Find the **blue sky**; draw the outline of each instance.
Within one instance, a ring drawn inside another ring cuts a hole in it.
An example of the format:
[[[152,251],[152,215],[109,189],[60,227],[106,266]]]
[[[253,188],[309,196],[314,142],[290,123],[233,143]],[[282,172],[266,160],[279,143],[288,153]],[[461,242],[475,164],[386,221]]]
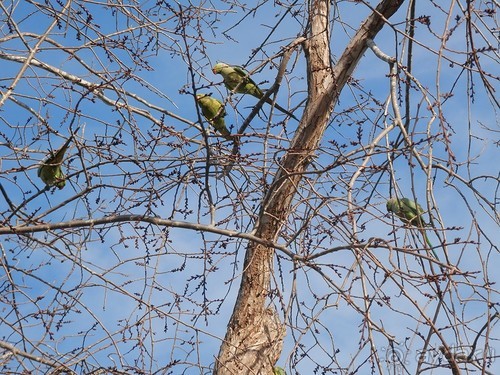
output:
[[[268,123],[269,107],[265,105],[242,139],[242,159],[225,178],[220,178],[221,167],[205,163],[208,148],[214,160],[231,154],[231,145],[212,135],[207,148],[196,125],[198,116],[192,94],[192,85],[221,99],[229,95],[209,68],[218,61],[244,65],[251,70],[303,32],[304,13],[286,17],[272,34],[267,46],[253,55],[287,8],[263,1],[254,14],[243,19],[240,8],[229,9],[225,2],[203,2],[205,9],[215,5],[222,13],[208,12],[188,29],[195,37],[200,26],[204,42],[173,33],[175,21],[164,22],[160,50],[148,50],[142,56],[151,66],[136,65],[125,51],[117,49],[116,58],[131,69],[131,78],[123,78],[124,70],[108,76],[117,85],[193,123],[164,117],[164,126],[192,140],[179,147],[180,137],[163,131],[149,120],[95,101],[83,100],[77,122],[80,127],[66,169],[72,176],[64,190],[41,193],[22,209],[45,223],[132,213],[206,224],[212,222],[205,189],[209,188],[215,203],[213,220],[218,227],[249,232],[266,188],[262,181],[269,183],[298,123],[273,112],[273,122]],[[152,372],[160,370],[171,361],[180,360],[173,373],[208,373],[217,352],[236,298],[246,241],[184,229],[168,229],[134,222],[122,225],[34,234],[32,238],[5,236],[1,250],[19,290],[16,296],[29,344],[23,350],[79,356],[80,345],[92,345],[90,364],[124,368],[135,365]],[[409,272],[420,269],[417,260],[380,248],[364,253],[364,272],[378,271],[361,278],[355,252],[345,248],[316,260],[333,285],[317,272],[304,266],[294,273],[291,261],[281,257],[275,277],[283,298],[272,301],[279,310],[291,308],[287,323],[298,327],[288,330],[279,364],[306,374],[317,364],[337,369],[330,358],[337,349],[336,361],[352,371],[371,354],[363,333],[364,317],[345,301],[347,288],[356,306],[363,308],[362,296],[383,293],[390,299],[394,310],[373,302],[370,312],[373,323],[383,326],[408,356],[407,367],[415,368],[420,337],[411,330],[428,330],[416,321],[415,309],[395,283],[383,279],[383,268],[396,264]],[[294,253],[315,252],[349,243],[353,230],[345,216],[347,183],[366,154],[356,143],[358,130],[364,143],[372,141],[392,120],[381,109],[389,94],[388,66],[368,50],[354,74],[364,88],[346,87],[335,110],[335,120],[329,125],[311,170],[327,167],[342,153],[358,150],[356,165],[350,163],[320,174],[311,174],[296,200],[294,212],[278,243],[283,243],[303,225],[303,219],[317,207],[322,216],[316,216],[289,247]],[[5,128],[1,143],[12,142],[14,147],[0,146],[2,160],[0,180],[14,204],[19,205],[43,187],[36,175],[37,163],[45,158],[48,149],[56,149],[66,140],[71,117],[64,108],[74,108],[79,96],[67,89],[71,84],[39,69],[28,70],[15,89],[15,98],[29,105],[60,134],[40,132],[44,125],[10,100],[3,106],[0,118]],[[413,74],[432,95],[450,91],[459,75],[452,97],[443,106],[447,122],[453,126],[450,136],[459,174],[467,179],[487,174],[493,177],[476,182],[483,195],[494,201],[498,174],[495,133],[477,124],[494,129],[499,120],[475,76],[476,101],[468,102],[466,75],[444,63],[438,76],[436,55],[415,45]],[[445,231],[449,243],[456,237],[477,239],[471,214],[475,215],[483,231],[495,240],[499,222],[487,214],[462,183],[440,170],[434,170],[434,197],[444,226],[461,228]],[[394,192],[387,175],[379,182],[371,179],[378,174],[362,174],[355,185],[354,199],[361,208],[371,199],[366,209],[355,212],[359,240],[366,241],[371,237],[393,239],[391,220],[385,213],[385,200]],[[481,237],[481,246],[460,243],[448,246],[449,258],[465,271],[479,271],[475,283],[499,281],[492,271],[498,263],[497,249]],[[446,164],[439,119],[432,121],[421,92],[414,89],[412,105],[416,139],[430,133],[436,138],[419,146],[424,155],[432,149],[437,163]],[[332,13],[339,19],[331,30],[334,62],[369,9],[363,3],[341,2]],[[305,64],[302,51],[292,57],[289,70],[278,95],[279,104],[297,106],[306,96]],[[468,305],[463,308],[456,296],[450,304],[469,327],[478,330],[485,322],[486,304],[466,284],[458,284],[454,290]],[[426,207],[425,174],[401,156],[394,163],[395,177],[401,194],[411,196],[414,190],[420,203]],[[36,58],[97,84],[100,79],[46,42]],[[13,15],[23,31],[42,33],[51,21],[35,13],[30,3],[19,3]],[[234,95],[227,104],[227,124],[237,129],[255,104],[255,98]],[[112,19],[108,10],[86,3],[104,34],[125,25],[119,15]],[[100,48],[96,54],[84,49],[76,53],[96,71],[119,68]],[[388,27],[374,40],[386,54],[400,56],[401,36]],[[7,308],[0,329],[1,339],[18,345],[20,333],[15,329],[18,315]],[[445,15],[427,2],[418,4],[417,14],[432,15],[431,30],[441,34]],[[75,47],[89,41],[76,39],[74,30],[64,26],[50,35],[66,46]],[[417,24],[416,39],[436,51],[440,44],[425,25]],[[410,282],[404,285],[430,316],[437,303],[414,289]],[[21,66],[2,59],[1,85],[6,86]],[[277,72],[268,65],[252,77],[264,87],[271,85]],[[454,330],[447,328],[442,331],[451,344],[470,345],[474,334],[463,328],[464,342],[456,343]],[[26,56],[19,41],[1,41],[1,51]],[[374,329],[372,333],[381,358],[387,355],[388,339]],[[450,39],[450,47],[464,50],[462,24]],[[400,245],[412,243],[411,231],[401,228],[395,233]],[[299,361],[294,350],[297,338],[310,352]],[[130,98],[128,104],[149,110],[157,121],[162,114]],[[388,159],[384,153],[373,156],[368,166],[381,165]],[[38,317],[35,313],[44,309],[57,311],[53,320]],[[0,199],[2,221],[10,214],[6,199]],[[192,82],[185,53],[189,47],[194,75]],[[447,50],[446,55],[463,63],[464,55]],[[449,316],[442,314],[437,324],[448,328]],[[484,67],[494,72],[493,61],[483,58]],[[466,169],[469,150],[477,159]],[[336,214],[342,221],[336,228],[331,222]],[[458,192],[462,192],[472,205],[468,208]],[[108,97],[119,99],[115,92],[106,89]],[[393,130],[387,138],[394,140],[399,133]],[[429,233],[432,243],[437,243],[436,233]],[[435,293],[430,286],[422,286],[428,294]],[[217,18],[213,32],[207,28]],[[394,19],[404,20],[403,10]],[[4,24],[1,37],[9,35]],[[21,166],[30,167],[26,170],[10,170]],[[143,12],[153,4],[144,2]],[[59,310],[62,303],[73,308]],[[275,136],[264,142],[267,133]],[[446,373],[436,368],[432,374]],[[469,137],[469,124],[475,129]],[[319,209],[322,197],[327,203]],[[5,267],[0,276],[5,280]]]

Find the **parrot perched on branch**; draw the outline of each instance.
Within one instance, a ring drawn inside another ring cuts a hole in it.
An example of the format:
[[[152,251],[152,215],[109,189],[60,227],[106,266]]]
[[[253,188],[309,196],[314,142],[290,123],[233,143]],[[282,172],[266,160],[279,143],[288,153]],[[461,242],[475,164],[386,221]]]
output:
[[[439,260],[439,258],[434,250],[432,245],[425,231],[424,227],[427,225],[423,218],[423,215],[425,212],[419,204],[412,200],[408,198],[403,198],[399,199],[395,198],[392,198],[387,201],[386,206],[388,212],[392,212],[397,216],[405,223],[418,227],[421,231],[424,237],[427,244],[432,251],[436,259]]]
[[[66,152],[74,136],[71,136],[65,143],[65,144],[54,153],[53,153],[44,161],[42,163],[38,169],[38,176],[48,187],[55,186],[59,189],[65,188],[66,180],[65,182],[66,177],[62,170],[62,163]]]
[[[204,116],[207,120],[225,139],[229,140],[233,139],[230,133],[225,124],[224,116],[226,115],[223,103],[207,94],[196,94],[196,100]]]
[[[213,74],[221,74],[223,78],[223,81],[227,89],[234,92],[242,94],[248,94],[260,99],[264,96],[264,93],[250,77],[248,72],[241,67],[237,66],[233,66],[223,63],[218,63],[212,67]],[[275,104],[271,98],[267,98],[266,103],[273,105],[280,111],[293,118],[298,121],[299,121],[293,114],[276,103]]]

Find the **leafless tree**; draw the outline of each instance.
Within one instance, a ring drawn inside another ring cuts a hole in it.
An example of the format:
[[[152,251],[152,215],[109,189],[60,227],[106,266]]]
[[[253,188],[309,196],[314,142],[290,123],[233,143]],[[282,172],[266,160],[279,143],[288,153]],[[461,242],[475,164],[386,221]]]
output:
[[[455,2],[382,0],[377,4],[361,1],[208,1],[7,1],[0,2],[3,20],[0,37],[0,151],[0,251],[0,366],[2,373],[151,374],[273,374],[279,365],[289,374],[369,373],[416,374],[447,370],[453,374],[494,373],[497,320],[498,212],[499,169],[496,163],[498,100],[497,2],[488,1]],[[295,114],[297,121],[261,99],[229,92],[210,68],[219,61],[243,66],[271,99]],[[194,101],[198,93],[208,93],[224,103],[231,139],[216,134]],[[67,185],[61,189],[43,184],[36,173],[42,162],[72,136],[62,167]],[[386,201],[405,197],[421,205],[425,226],[387,212]]]

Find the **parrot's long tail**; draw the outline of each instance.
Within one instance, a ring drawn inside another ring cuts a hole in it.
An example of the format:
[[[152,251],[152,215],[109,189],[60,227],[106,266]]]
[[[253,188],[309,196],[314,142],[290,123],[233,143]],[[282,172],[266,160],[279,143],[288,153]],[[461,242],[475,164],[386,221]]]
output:
[[[278,104],[274,102],[273,101],[271,98],[267,98],[266,103],[267,103],[273,106],[283,113],[289,116],[299,122],[300,120],[290,112],[285,109]]]
[[[425,238],[425,240],[429,248],[432,252],[435,258],[439,261],[441,261],[440,260],[437,254],[433,248],[433,246],[423,228],[422,231]]]

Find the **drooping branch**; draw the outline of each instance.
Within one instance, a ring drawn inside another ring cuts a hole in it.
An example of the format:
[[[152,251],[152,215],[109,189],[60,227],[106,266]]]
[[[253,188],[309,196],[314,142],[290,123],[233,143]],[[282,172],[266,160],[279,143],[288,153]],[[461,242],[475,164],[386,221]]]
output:
[[[113,86],[108,83],[93,83],[73,74],[44,62],[35,58],[29,60],[25,57],[16,55],[8,54],[0,51],[0,59],[21,63],[23,66],[29,63],[30,66],[39,68],[63,79],[73,83],[90,91],[99,99],[104,103],[109,106],[126,109],[131,112],[139,115],[151,121],[157,125],[162,127],[162,122],[152,115],[148,110],[133,106],[128,103],[122,102],[105,95],[105,90],[113,90],[126,97],[133,99],[142,104],[149,109],[154,110],[179,121],[196,127],[198,126],[191,121],[184,118],[163,108],[153,104],[147,101],[135,93]]]

